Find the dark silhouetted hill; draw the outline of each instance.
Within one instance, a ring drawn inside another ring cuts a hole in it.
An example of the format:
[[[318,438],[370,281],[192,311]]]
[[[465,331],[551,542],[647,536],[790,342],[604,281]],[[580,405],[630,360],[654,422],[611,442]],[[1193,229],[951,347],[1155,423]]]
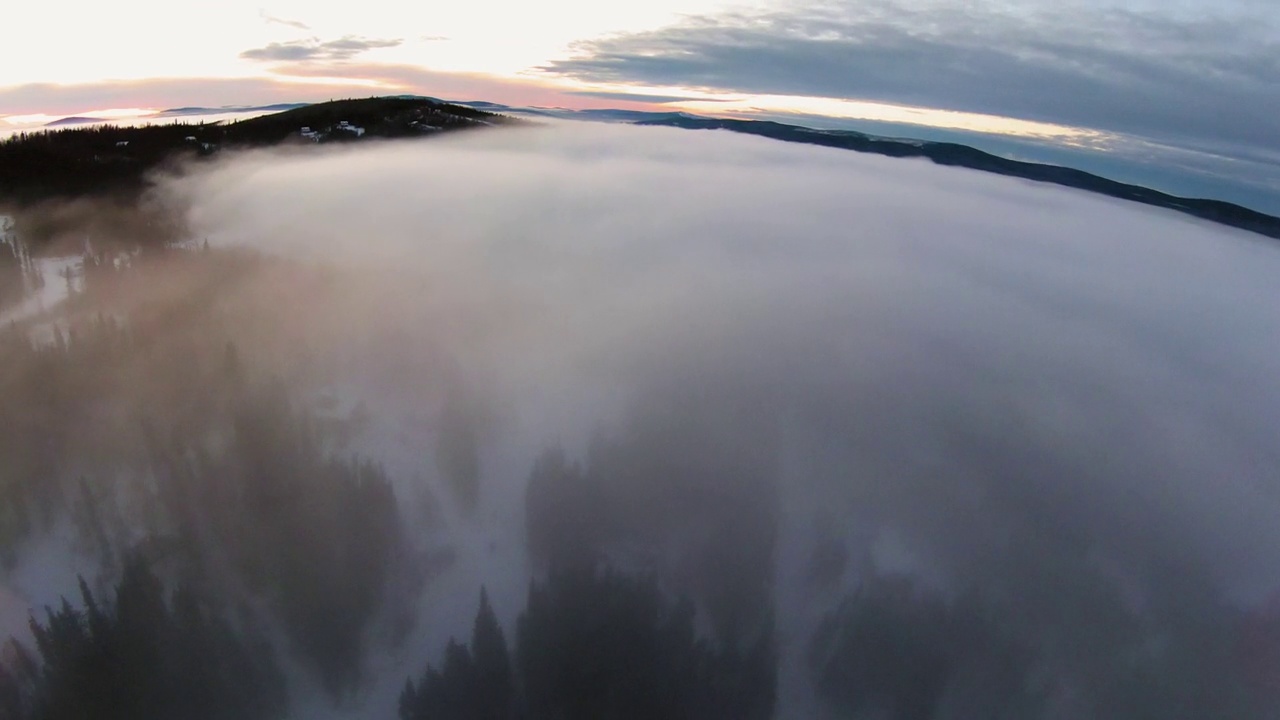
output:
[[[253,106],[187,107],[171,108],[154,114],[153,117],[172,117],[206,115],[229,113],[272,112],[281,112],[309,105],[309,103],[281,103],[262,106]]]
[[[677,127],[689,129],[717,129],[761,136],[784,141],[818,145],[902,158],[923,157],[941,165],[969,168],[1014,177],[1060,185],[1177,211],[1207,220],[1280,239],[1280,218],[1225,201],[1175,196],[1145,187],[1123,183],[1069,167],[1020,161],[1000,157],[962,144],[877,137],[855,131],[819,130],[769,121],[707,118],[680,113],[638,120],[635,124]]]
[[[105,124],[88,127],[70,127],[15,135],[0,142],[0,201],[10,200],[20,204],[88,196],[133,197],[146,186],[147,174],[168,162],[212,155],[227,147],[269,147],[287,142],[318,143],[421,136],[512,122],[509,118],[471,108],[423,98],[392,97],[334,101],[302,106],[233,123],[199,123],[179,122],[132,127]],[[90,118],[73,118],[87,122],[101,122]],[[304,127],[312,131],[305,137],[301,131]],[[72,117],[57,122],[66,125]]]
[[[60,127],[89,124],[93,123],[106,122],[103,118],[80,116],[74,116],[70,117],[66,117],[46,123],[45,127]]]

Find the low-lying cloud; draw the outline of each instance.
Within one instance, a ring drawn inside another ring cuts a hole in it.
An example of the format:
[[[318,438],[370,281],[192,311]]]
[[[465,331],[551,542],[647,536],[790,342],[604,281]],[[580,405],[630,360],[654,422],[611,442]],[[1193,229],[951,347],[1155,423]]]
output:
[[[1211,710],[1240,673],[1227,630],[1280,586],[1280,389],[1280,317],[1275,313],[1280,254],[1268,241],[1170,213],[1053,187],[920,162],[874,157],[728,134],[593,124],[556,124],[351,148],[242,154],[161,182],[156,198],[182,210],[193,235],[217,247],[245,246],[333,270],[322,285],[284,282],[264,295],[289,322],[280,330],[343,402],[364,401],[370,421],[355,447],[384,464],[402,503],[451,461],[431,449],[454,417],[468,417],[479,456],[474,515],[439,508],[457,563],[425,585],[415,630],[399,655],[372,649],[366,666],[377,673],[361,716],[390,716],[405,674],[439,658],[446,637],[467,633],[478,585],[485,585],[509,632],[540,554],[587,530],[619,556],[650,557],[666,581],[697,598],[710,630],[732,636],[773,605],[780,661],[778,718],[816,717],[820,694],[808,671],[813,633],[842,598],[876,576],[904,573],[945,594],[978,597],[1006,609],[1000,627],[1042,654],[1052,712],[1142,707],[1166,691],[1200,710]],[[529,468],[577,463],[603,489],[589,502]],[[1131,679],[1118,663],[1130,652],[1170,653],[1163,685]],[[961,717],[985,681],[961,674],[930,717]],[[1131,630],[1163,639],[1165,651],[1128,645]]]
[[[679,130],[573,126],[477,135],[465,139],[290,157],[248,156],[178,183],[195,229],[215,240],[382,268],[406,308],[445,303],[469,346],[462,367],[510,417],[591,418],[575,428],[542,423],[536,441],[583,447],[593,423],[618,423],[611,407],[576,406],[587,397],[640,398],[661,388],[706,402],[697,412],[749,412],[780,431],[780,495],[796,515],[783,525],[784,548],[824,513],[838,536],[853,538],[891,527],[909,550],[897,562],[953,583],[1043,584],[1058,565],[1069,579],[1094,555],[1117,563],[1153,593],[1184,593],[1183,583],[1207,583],[1235,602],[1254,602],[1279,586],[1280,458],[1274,442],[1280,399],[1269,380],[1280,370],[1280,319],[1274,314],[1277,249],[1251,236],[1106,199],[964,171],[718,134],[687,134]],[[1087,611],[1048,591],[1044,622],[1090,623]],[[485,479],[518,493],[523,474]],[[795,569],[778,568],[783,585]]]

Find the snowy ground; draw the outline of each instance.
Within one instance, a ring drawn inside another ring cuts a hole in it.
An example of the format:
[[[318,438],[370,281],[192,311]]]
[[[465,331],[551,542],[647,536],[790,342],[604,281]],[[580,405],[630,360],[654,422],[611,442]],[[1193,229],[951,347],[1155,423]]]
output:
[[[74,283],[78,282],[77,274],[81,261],[80,257],[56,257],[54,258],[39,258],[34,261],[42,279],[38,286],[28,293],[26,299],[12,307],[0,312],[0,323],[19,322],[35,318],[53,309],[67,298]],[[68,281],[68,273],[72,275]]]

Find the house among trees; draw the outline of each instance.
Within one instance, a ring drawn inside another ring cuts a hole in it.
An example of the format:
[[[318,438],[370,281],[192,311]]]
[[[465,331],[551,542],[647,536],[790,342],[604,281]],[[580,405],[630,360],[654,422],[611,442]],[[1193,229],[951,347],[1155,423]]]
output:
[[[362,137],[365,133],[365,129],[361,127],[352,125],[346,120],[338,122],[337,130],[355,135],[357,137]]]

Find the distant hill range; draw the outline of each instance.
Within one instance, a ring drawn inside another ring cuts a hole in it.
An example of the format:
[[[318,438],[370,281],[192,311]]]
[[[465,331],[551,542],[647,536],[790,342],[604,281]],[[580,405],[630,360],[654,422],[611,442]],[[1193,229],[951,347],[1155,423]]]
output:
[[[80,116],[73,116],[71,117],[66,117],[46,123],[44,127],[58,127],[79,125],[95,123],[106,122],[107,120],[103,118]]]
[[[702,130],[716,129],[761,136],[783,141],[817,145],[901,158],[922,157],[940,165],[961,167],[1080,189],[1108,196],[1173,210],[1207,220],[1280,239],[1280,218],[1225,201],[1180,197],[1137,185],[1126,184],[1073,168],[1008,159],[962,144],[879,137],[853,131],[820,130],[768,121],[706,118],[677,113],[639,120],[636,124],[674,127]]]
[[[1225,201],[1177,196],[1142,186],[1123,183],[1077,169],[1056,165],[1012,160],[962,144],[876,136],[854,131],[816,129],[776,122],[704,117],[681,112],[653,112],[622,110],[573,110],[562,108],[520,108],[485,102],[461,102],[461,104],[507,114],[612,122],[703,130],[723,130],[760,136],[782,141],[809,144],[902,158],[926,158],[938,164],[973,169],[1013,177],[1055,184],[1176,211],[1221,224],[1280,239],[1280,218]]]
[[[883,137],[852,131],[815,129],[769,121],[714,118],[681,113],[620,110],[571,110],[559,108],[518,108],[485,101],[451,102],[424,96],[404,95],[310,104],[173,108],[152,117],[177,121],[140,127],[74,126],[102,122],[101,118],[71,117],[52,122],[47,132],[19,135],[0,142],[0,200],[32,201],[87,195],[129,195],[143,189],[148,172],[178,156],[210,156],[225,147],[260,147],[292,142],[317,143],[427,136],[447,131],[521,122],[511,116],[589,120],[701,130],[724,130],[775,139],[902,158],[923,157],[937,164],[966,168],[1074,188],[1175,211],[1280,239],[1280,218],[1225,201],[1175,196],[1142,186],[1127,184],[1069,167],[1008,159],[963,144]],[[264,112],[261,116],[230,123],[187,123],[181,117],[241,112]]]
[[[283,103],[260,106],[232,106],[210,107],[185,107],[168,109],[154,114],[149,117],[162,118],[241,113],[250,113],[254,112],[269,113],[281,112],[307,106],[310,103]]]
[[[173,108],[138,117],[132,120],[141,120],[222,115],[256,113],[261,114],[275,113],[307,106],[310,103],[284,103],[271,105],[255,106],[188,107]],[[51,128],[100,123],[110,123],[113,119],[88,116],[73,116],[61,118],[47,123],[43,127]]]

